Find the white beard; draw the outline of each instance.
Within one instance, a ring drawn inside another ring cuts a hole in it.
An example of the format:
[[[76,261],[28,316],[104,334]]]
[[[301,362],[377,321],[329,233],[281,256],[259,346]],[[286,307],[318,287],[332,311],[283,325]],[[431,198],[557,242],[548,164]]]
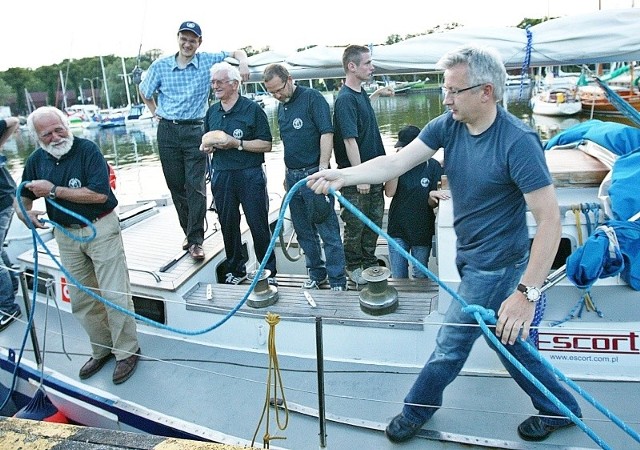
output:
[[[74,140],[74,135],[69,132],[69,137],[62,139],[56,143],[52,143],[46,146],[43,142],[40,142],[41,148],[51,155],[57,159],[59,159],[64,155],[69,152],[73,144]]]

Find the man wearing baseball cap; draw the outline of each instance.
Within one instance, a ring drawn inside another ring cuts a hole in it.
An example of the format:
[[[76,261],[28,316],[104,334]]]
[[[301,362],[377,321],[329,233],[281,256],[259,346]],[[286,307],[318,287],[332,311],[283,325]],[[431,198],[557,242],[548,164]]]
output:
[[[437,205],[442,192],[437,190],[437,183],[444,172],[439,162],[433,157],[405,173],[398,178],[387,181],[384,187],[385,195],[392,198],[389,211],[387,232],[398,244],[427,268],[432,247],[432,239],[435,233],[435,214],[433,208]],[[409,278],[409,265],[407,259],[394,247],[390,245],[389,250],[390,267],[393,278]],[[420,129],[412,124],[401,129],[398,133],[398,140],[394,147],[399,151],[417,137],[420,133]],[[425,274],[413,266],[411,274],[413,278],[426,278]]]
[[[228,57],[232,57],[239,61],[239,71],[244,81],[249,79],[249,71],[246,52],[242,50],[213,52],[196,52],[202,43],[202,32],[200,26],[192,21],[185,21],[179,27],[177,35],[178,50],[176,54],[158,59],[152,63],[138,88],[144,102],[159,120],[157,135],[159,154],[166,182],[171,194],[185,238],[182,246],[196,261],[205,259],[204,247],[204,224],[207,207],[205,181],[207,155],[199,150],[203,131],[203,120],[207,109],[210,90],[210,67]]]

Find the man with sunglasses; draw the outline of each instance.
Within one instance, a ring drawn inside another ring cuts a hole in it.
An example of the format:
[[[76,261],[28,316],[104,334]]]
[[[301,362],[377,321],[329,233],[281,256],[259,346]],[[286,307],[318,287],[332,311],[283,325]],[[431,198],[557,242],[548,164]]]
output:
[[[582,415],[575,399],[548,368],[525,348],[520,339],[528,339],[542,285],[550,270],[560,241],[561,227],[558,203],[541,144],[536,133],[500,106],[506,83],[506,72],[500,56],[493,48],[466,46],[447,53],[439,60],[438,67],[444,71],[444,103],[450,110],[429,122],[415,139],[400,152],[377,158],[353,168],[320,172],[311,176],[309,186],[317,192],[363,183],[378,183],[398,176],[431,157],[440,148],[444,149],[444,166],[454,203],[454,227],[457,237],[456,263],[461,279],[457,294],[469,305],[476,305],[498,312],[495,333],[510,354],[517,360],[576,416]],[[435,349],[406,397],[403,409],[386,427],[386,436],[395,443],[411,439],[442,405],[443,392],[461,371],[475,341],[482,333],[472,315],[462,311],[459,301],[452,301],[437,336]],[[555,431],[574,424],[568,417],[501,354],[497,352],[505,368],[530,398],[539,415],[530,416],[518,426],[518,434],[526,441],[541,441]],[[531,211],[538,227],[530,247],[526,217],[527,208]]]
[[[278,122],[280,133],[284,146],[285,178],[287,191],[310,174],[329,167],[329,162],[333,148],[333,128],[329,105],[320,92],[314,89],[296,85],[287,69],[282,64],[271,64],[265,68],[263,76],[266,89],[280,102],[278,109]],[[320,195],[313,193],[307,186],[301,186],[292,198],[289,204],[293,225],[300,245],[304,252],[309,279],[303,283],[302,289],[317,289],[328,280],[331,289],[337,291],[346,291],[345,260],[338,219],[335,213],[333,196]],[[320,239],[322,239],[326,263],[323,257]]]
[[[177,33],[179,50],[176,54],[154,61],[147,71],[139,87],[139,91],[144,102],[159,120],[157,135],[159,154],[166,182],[171,194],[178,216],[180,225],[186,236],[182,244],[182,248],[189,251],[191,257],[196,260],[204,260],[205,254],[202,246],[204,241],[204,223],[206,212],[206,198],[205,177],[207,156],[199,151],[203,128],[203,120],[207,109],[210,90],[209,71],[212,65],[230,56],[238,59],[240,72],[244,80],[248,80],[249,72],[245,50],[225,51],[216,53],[196,52],[202,43],[202,34],[200,26],[196,22],[188,21],[181,24]],[[153,95],[157,93],[157,105]]]

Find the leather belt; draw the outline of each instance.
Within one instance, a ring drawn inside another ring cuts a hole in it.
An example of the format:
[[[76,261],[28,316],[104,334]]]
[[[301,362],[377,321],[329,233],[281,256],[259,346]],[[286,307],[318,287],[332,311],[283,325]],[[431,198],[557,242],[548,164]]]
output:
[[[83,223],[79,224],[74,224],[64,225],[65,228],[76,229],[81,229],[87,227],[87,223]],[[114,209],[107,211],[106,211],[102,213],[97,216],[92,221],[91,219],[91,223],[94,223],[105,217],[110,214],[113,210]]]
[[[286,168],[287,173],[290,172],[306,172],[315,169],[319,168],[319,164],[315,164],[307,167],[291,169],[293,168]]]
[[[205,122],[204,121],[203,119],[191,119],[183,120],[173,119],[169,119],[161,118],[162,121],[165,121],[171,123],[175,125],[201,125]]]

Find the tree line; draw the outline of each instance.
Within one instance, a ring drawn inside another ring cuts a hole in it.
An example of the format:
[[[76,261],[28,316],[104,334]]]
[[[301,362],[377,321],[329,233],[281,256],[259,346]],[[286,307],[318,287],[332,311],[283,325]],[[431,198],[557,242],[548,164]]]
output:
[[[106,93],[101,61],[99,56],[78,59],[65,59],[61,63],[30,69],[14,67],[0,73],[0,105],[10,105],[14,115],[27,115],[30,111],[30,97],[39,92],[39,97],[35,106],[50,105],[61,107],[63,103],[61,77],[64,81],[68,104],[85,103],[93,103],[103,108],[107,106]],[[115,107],[126,106],[128,102],[124,78],[125,72],[128,79],[132,103],[139,103],[137,90],[131,79],[134,69],[146,70],[153,61],[162,55],[162,50],[154,49],[133,57],[121,57],[113,55],[102,56],[110,106]],[[397,34],[389,35],[383,44],[390,45],[420,35],[447,31],[462,26],[456,22],[438,26],[422,33],[408,34],[403,37]],[[523,28],[537,24],[547,19],[533,19],[525,18],[516,27]],[[269,46],[260,50],[249,46],[244,48],[249,56],[269,50]],[[298,50],[303,50],[315,46],[309,45]]]

